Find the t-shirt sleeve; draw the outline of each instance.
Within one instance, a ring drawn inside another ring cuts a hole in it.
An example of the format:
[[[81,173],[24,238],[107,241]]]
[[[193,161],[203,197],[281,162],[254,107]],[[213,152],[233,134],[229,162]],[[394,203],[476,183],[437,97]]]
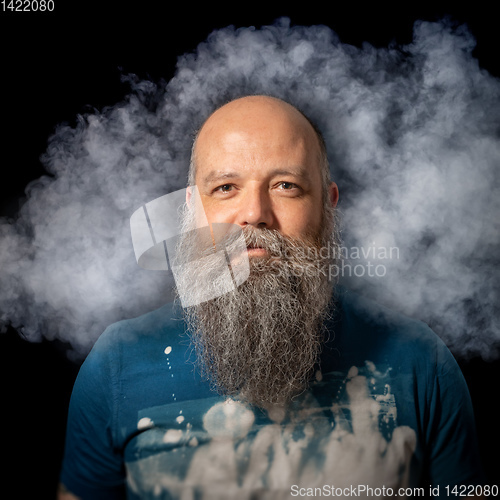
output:
[[[429,454],[429,478],[432,485],[439,485],[441,490],[445,491],[445,486],[484,484],[484,478],[479,453],[472,405],[466,382],[457,363],[447,348],[439,341],[436,356],[436,368],[432,394],[429,409],[429,422],[427,439]]]
[[[60,480],[67,490],[84,500],[115,499],[124,498],[124,467],[122,454],[117,447],[114,432],[115,401],[114,372],[118,367],[109,344],[101,339],[107,336],[105,332],[98,341],[82,366],[75,382],[70,402],[66,435],[65,449]]]

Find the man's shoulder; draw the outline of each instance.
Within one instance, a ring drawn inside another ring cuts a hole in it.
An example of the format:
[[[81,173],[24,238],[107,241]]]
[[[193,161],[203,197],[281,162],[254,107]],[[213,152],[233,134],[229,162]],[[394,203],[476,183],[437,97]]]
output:
[[[407,359],[407,360],[419,358],[429,361],[436,361],[438,357],[451,355],[442,341],[434,331],[425,323],[417,319],[412,318],[348,289],[340,288],[337,294],[337,302],[340,315],[341,334],[340,343],[346,348],[351,347],[366,356],[374,355],[393,356]]]
[[[155,310],[146,313],[134,318],[124,319],[116,322],[107,327],[105,331],[101,334],[94,347],[93,351],[113,351],[125,347],[139,349],[147,349],[149,345],[169,342],[174,343],[178,343],[183,336],[185,324],[182,315],[182,311],[180,305],[173,303],[169,303]]]
[[[123,401],[136,401],[128,405],[135,411],[145,406],[153,406],[163,399],[165,390],[171,390],[172,383],[177,383],[193,370],[192,363],[188,363],[191,351],[189,339],[185,332],[181,307],[169,304],[158,309],[134,318],[119,321],[110,325],[101,335],[82,365],[77,380],[79,386],[94,389],[102,392],[102,387],[113,394],[114,402],[121,405]],[[149,389],[146,394],[143,389],[146,385]]]
[[[409,317],[374,300],[351,290],[344,288],[340,288],[336,294],[338,304],[343,317],[342,320],[349,326],[363,327],[379,333],[384,332],[390,335],[402,335],[409,340],[412,337],[420,338],[423,334],[426,337],[438,338],[437,336],[426,323],[414,318]]]

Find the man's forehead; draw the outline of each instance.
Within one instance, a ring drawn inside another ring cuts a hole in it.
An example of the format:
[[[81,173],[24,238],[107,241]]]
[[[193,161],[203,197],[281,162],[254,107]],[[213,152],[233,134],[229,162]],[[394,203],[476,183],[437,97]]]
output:
[[[316,151],[316,143],[310,138],[305,137],[301,132],[293,129],[266,127],[264,123],[261,127],[257,126],[233,131],[230,127],[220,129],[199,138],[196,147],[196,152],[199,157],[206,159],[224,157],[230,161],[246,157],[266,159],[279,155],[283,157],[288,157],[293,161],[301,163],[308,153]]]

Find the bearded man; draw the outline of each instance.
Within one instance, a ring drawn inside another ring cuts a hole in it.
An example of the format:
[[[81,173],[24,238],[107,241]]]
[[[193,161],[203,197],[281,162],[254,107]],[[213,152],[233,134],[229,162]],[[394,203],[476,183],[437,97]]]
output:
[[[72,396],[59,498],[68,498],[274,498],[321,495],[332,496],[404,496],[406,488],[425,488],[418,494],[443,493],[457,484],[474,485],[482,482],[469,394],[462,376],[449,351],[425,324],[397,315],[338,286],[330,278],[338,256],[337,185],[331,181],[324,141],[315,126],[294,106],[271,96],[248,96],[231,101],[214,112],[200,129],[193,147],[189,183],[196,191],[188,189],[184,232],[178,243],[176,283],[184,308],[167,306],[138,318],[117,323],[106,330],[81,368]],[[209,257],[217,224],[236,226],[244,239],[244,250],[231,252],[227,266],[233,277],[241,261],[248,262],[249,274],[235,290],[221,290],[217,268]],[[213,231],[200,239],[200,210]],[[207,289],[220,290],[205,300]]]

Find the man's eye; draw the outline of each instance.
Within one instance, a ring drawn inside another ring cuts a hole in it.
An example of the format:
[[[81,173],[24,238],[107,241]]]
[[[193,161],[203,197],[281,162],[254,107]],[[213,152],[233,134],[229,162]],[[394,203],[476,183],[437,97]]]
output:
[[[283,190],[290,190],[296,187],[297,187],[297,185],[293,183],[289,182],[280,182],[280,184],[279,184]]]
[[[232,184],[225,184],[215,188],[214,192],[215,191],[218,191],[224,193],[226,193],[232,190],[233,187]]]

